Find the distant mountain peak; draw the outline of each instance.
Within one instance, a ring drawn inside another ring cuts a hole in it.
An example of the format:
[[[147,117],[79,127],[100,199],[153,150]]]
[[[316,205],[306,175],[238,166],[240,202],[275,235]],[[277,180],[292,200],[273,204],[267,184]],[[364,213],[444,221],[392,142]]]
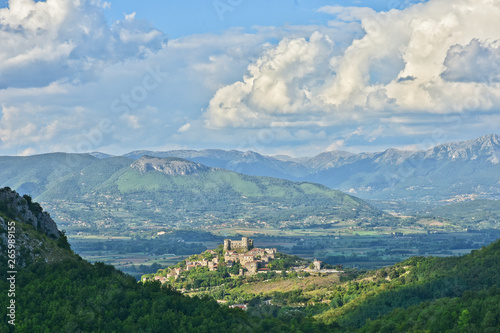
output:
[[[500,144],[500,135],[494,134],[487,134],[489,135],[485,135],[475,140],[487,140],[493,142],[497,143],[495,144]]]
[[[338,165],[349,158],[355,156],[355,154],[345,151],[336,150],[322,153],[305,161],[304,164],[305,165],[312,168],[325,169],[337,166]]]
[[[435,147],[439,147],[443,146],[457,148],[467,148],[474,147],[478,148],[483,147],[487,147],[500,146],[500,136],[496,134],[489,134],[476,138],[465,141],[446,143]]]
[[[500,148],[500,136],[495,134],[490,134],[478,138],[474,140],[471,140],[471,142],[476,142],[477,145],[481,145],[483,147],[493,147]]]
[[[208,171],[210,168],[202,164],[189,161],[181,158],[172,157],[162,158],[152,157],[147,155],[132,163],[131,168],[137,170],[141,173],[144,173],[154,171],[158,171],[167,175],[186,175],[195,174]]]
[[[114,156],[109,154],[98,152],[93,152],[88,154],[99,159],[105,159],[113,157]]]
[[[445,143],[431,148],[425,152],[426,157],[432,157],[440,159],[463,160],[475,160],[479,158],[484,158],[494,164],[498,164],[500,159],[500,136],[494,134],[490,134],[478,138],[460,142]]]

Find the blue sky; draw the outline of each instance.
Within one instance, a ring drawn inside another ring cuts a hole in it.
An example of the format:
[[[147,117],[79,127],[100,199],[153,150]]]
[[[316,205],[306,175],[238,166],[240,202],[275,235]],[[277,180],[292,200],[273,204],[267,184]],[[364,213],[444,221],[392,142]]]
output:
[[[498,132],[500,125],[500,4],[486,0],[433,0],[335,1],[275,0],[152,1],[52,0],[43,1],[11,0],[0,3],[0,155],[26,155],[58,151],[75,152],[99,151],[119,155],[137,149],[169,150],[210,148],[252,150],[267,154],[309,156],[328,150],[345,150],[355,152],[381,151],[390,147],[405,149],[424,149],[440,143],[467,139]]]
[[[242,27],[249,30],[254,26],[277,26],[311,24],[326,24],[332,16],[316,11],[321,7],[331,5],[370,7],[381,11],[405,5],[404,1],[389,1],[385,0],[365,1],[288,0],[277,0],[271,1],[259,0],[207,1],[185,1],[180,0],[170,1],[151,0],[143,1],[139,7],[137,1],[128,0],[111,2],[111,6],[106,12],[106,16],[112,21],[123,19],[123,13],[137,12],[136,18],[149,20],[159,29],[166,33],[171,38],[178,38],[192,34],[215,33],[221,33],[225,30],[237,27]]]

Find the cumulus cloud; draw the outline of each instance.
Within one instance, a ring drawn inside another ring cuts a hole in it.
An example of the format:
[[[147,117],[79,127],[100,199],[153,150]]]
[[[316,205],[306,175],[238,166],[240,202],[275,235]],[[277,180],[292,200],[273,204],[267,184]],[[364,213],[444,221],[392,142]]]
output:
[[[91,79],[106,65],[132,57],[139,57],[161,49],[166,40],[163,34],[145,22],[138,21],[132,16],[108,26],[102,8],[109,6],[106,2],[86,0],[49,0],[45,1],[21,0],[11,0],[8,7],[0,9],[0,81],[0,89],[8,87],[40,87],[59,80],[63,80],[79,82]]]
[[[493,42],[486,41],[482,42],[477,39],[473,39],[469,44],[465,46],[457,44],[451,47],[447,54],[444,64],[446,68],[442,75],[444,79],[450,81],[491,83],[500,81],[500,40]]]
[[[207,126],[216,128],[229,126],[242,127],[255,127],[267,125],[279,116],[280,123],[288,118],[293,119],[295,114],[307,108],[313,111],[319,111],[311,97],[316,93],[312,90],[323,82],[328,76],[330,71],[330,59],[334,43],[328,36],[315,32],[308,38],[283,39],[277,46],[269,49],[255,62],[248,66],[249,75],[245,76],[243,80],[219,89],[211,101],[207,113]]]
[[[484,41],[500,39],[500,30],[496,29],[500,15],[500,4],[487,0],[461,0],[451,2],[447,0],[433,0],[425,3],[415,4],[401,10],[391,10],[387,12],[376,12],[370,9],[334,6],[324,7],[320,11],[334,15],[336,21],[359,21],[365,33],[343,50],[338,50],[331,39],[319,33],[313,33],[309,39],[284,40],[264,54],[248,67],[248,72],[241,80],[218,90],[212,99],[205,115],[207,127],[252,127],[281,125],[292,127],[307,121],[318,126],[328,126],[341,123],[362,123],[372,119],[389,118],[396,113],[417,112],[424,114],[438,114],[452,111],[475,110],[487,110],[500,104],[500,87],[491,84],[491,74],[486,78],[488,71],[497,77],[498,69],[498,43],[488,43]],[[468,69],[462,74],[456,73],[466,64]]]
[[[65,112],[63,112],[59,109],[53,109],[27,102],[19,105],[7,107],[2,107],[0,127],[0,139],[4,148],[8,148],[32,144],[35,142],[45,142],[57,139],[81,128],[84,122],[90,122],[83,117],[88,113],[86,109],[81,107],[67,108],[63,108]]]
[[[184,147],[188,144],[198,144],[213,138],[196,122],[210,97],[218,88],[235,80],[243,74],[248,64],[248,57],[255,57],[262,52],[267,35],[246,34],[234,29],[221,35],[209,34],[189,36],[171,41],[168,46],[144,56],[125,58],[101,67],[95,80],[79,81],[58,80],[39,87],[31,83],[27,88],[13,85],[0,90],[0,149],[5,153],[15,154],[30,147],[40,152],[58,151],[81,152],[100,150],[113,153],[153,147],[163,147],[166,141]],[[196,131],[177,131],[189,122]],[[104,131],[99,128],[102,121],[107,125]],[[222,137],[215,139],[222,141],[227,140]],[[173,143],[173,137],[180,143]],[[128,16],[125,20],[136,19]]]

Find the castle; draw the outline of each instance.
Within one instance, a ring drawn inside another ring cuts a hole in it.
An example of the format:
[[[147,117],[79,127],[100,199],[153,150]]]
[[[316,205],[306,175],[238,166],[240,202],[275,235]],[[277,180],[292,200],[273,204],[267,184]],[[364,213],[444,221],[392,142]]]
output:
[[[224,251],[231,251],[240,250],[246,252],[253,248],[253,239],[249,239],[248,237],[242,237],[242,241],[237,241],[229,239],[225,239],[224,242]]]
[[[209,271],[217,271],[221,265],[230,268],[234,267],[235,263],[240,263],[239,276],[252,275],[260,273],[267,273],[273,269],[270,264],[275,258],[278,252],[276,248],[254,248],[254,241],[246,237],[242,237],[241,241],[236,241],[229,239],[224,239],[224,249],[223,256],[218,252],[211,250],[207,250],[202,258],[198,255],[198,260],[186,259],[186,264],[185,269],[179,267],[166,269],[166,276],[155,276],[154,279],[164,283],[171,278],[175,280],[181,277],[181,273],[185,271],[189,271],[198,267],[207,267]],[[310,267],[307,271],[312,271],[330,273],[338,273],[338,270],[321,270],[323,262],[315,259]],[[244,272],[245,267],[248,272]]]
[[[269,271],[266,264],[275,259],[275,255],[277,252],[276,248],[268,249],[254,248],[253,240],[243,236],[241,241],[236,241],[228,239],[224,239],[224,260],[226,264],[232,266],[234,262],[238,262],[248,270],[249,274],[255,274],[260,271],[264,272]]]

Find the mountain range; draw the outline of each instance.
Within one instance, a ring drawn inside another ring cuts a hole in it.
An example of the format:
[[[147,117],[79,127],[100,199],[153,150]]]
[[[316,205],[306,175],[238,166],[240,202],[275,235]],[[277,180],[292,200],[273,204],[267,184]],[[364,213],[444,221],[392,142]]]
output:
[[[310,158],[295,158],[283,155],[267,156],[250,151],[197,150],[151,151],[134,151],[123,156],[136,159],[145,155],[159,157],[179,157],[210,166],[221,168],[249,175],[277,177],[297,181],[305,181],[317,183],[358,196],[363,199],[431,202],[440,201],[459,201],[469,198],[483,198],[496,199],[500,198],[500,136],[492,134],[471,140],[438,145],[427,150],[415,151],[406,151],[395,149],[388,149],[382,152],[355,154],[343,151],[326,152]]]
[[[355,154],[338,151],[323,153],[311,158],[295,158],[284,156],[266,156],[253,152],[213,150],[180,150],[163,152],[137,151],[121,156],[111,156],[103,153],[81,154],[54,153],[24,157],[0,156],[0,186],[8,186],[22,194],[28,194],[37,200],[44,202],[59,223],[64,226],[81,223],[82,231],[97,225],[103,228],[111,228],[110,221],[117,225],[129,224],[135,228],[143,227],[145,223],[182,227],[239,222],[287,227],[300,220],[305,225],[352,219],[369,225],[375,221],[388,223],[389,217],[357,197],[364,199],[377,199],[371,202],[413,202],[421,204],[436,203],[442,204],[469,199],[498,199],[500,195],[500,136],[488,135],[474,140],[440,145],[425,151],[412,152],[389,149],[380,153]],[[344,191],[347,195],[332,188]]]
[[[175,157],[184,159],[210,167],[224,169],[247,175],[272,177],[298,181],[304,181],[316,183],[351,194],[366,200],[382,200],[445,203],[477,198],[488,199],[500,199],[500,136],[492,134],[471,140],[438,145],[427,150],[417,151],[407,151],[392,149],[377,153],[365,153],[355,154],[343,151],[326,152],[313,157],[295,158],[283,155],[269,156],[250,151],[245,152],[233,150],[228,151],[215,149],[197,150],[151,151],[136,151],[117,157],[102,153],[80,154],[65,154],[61,153],[38,155],[26,157],[0,157],[0,185],[8,185],[22,193],[27,193],[36,196],[45,190],[52,181],[104,160],[109,160],[109,165],[120,166],[126,165],[130,159],[137,160],[144,156],[163,158],[168,157]],[[99,175],[94,173],[98,180]]]

